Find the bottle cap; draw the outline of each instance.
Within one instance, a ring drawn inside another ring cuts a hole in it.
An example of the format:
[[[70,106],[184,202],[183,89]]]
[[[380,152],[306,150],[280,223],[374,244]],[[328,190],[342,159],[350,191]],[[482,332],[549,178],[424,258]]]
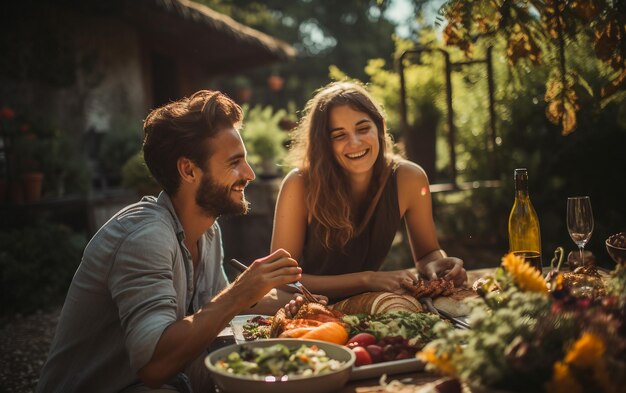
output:
[[[528,181],[528,173],[526,168],[518,168],[514,170],[515,186],[516,191],[527,191],[528,187],[527,183]]]

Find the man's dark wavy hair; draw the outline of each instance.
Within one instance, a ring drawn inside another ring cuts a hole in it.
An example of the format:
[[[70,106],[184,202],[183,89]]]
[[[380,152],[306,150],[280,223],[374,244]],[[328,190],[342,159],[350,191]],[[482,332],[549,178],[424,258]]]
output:
[[[190,96],[167,104],[152,111],[144,121],[144,130],[143,153],[146,164],[155,179],[169,195],[174,195],[177,191],[180,184],[180,178],[177,168],[177,162],[179,158],[184,157],[188,158],[201,168],[205,169],[209,158],[212,153],[205,141],[216,136],[219,131],[225,128],[236,127],[240,124],[243,116],[240,106],[223,93],[217,91],[201,90]]]

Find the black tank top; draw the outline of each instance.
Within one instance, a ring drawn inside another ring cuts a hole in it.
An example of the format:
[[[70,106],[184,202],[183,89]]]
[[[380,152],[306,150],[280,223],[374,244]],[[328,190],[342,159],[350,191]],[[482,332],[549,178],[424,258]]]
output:
[[[361,223],[359,232],[347,242],[344,250],[326,249],[319,238],[317,229],[320,224],[314,217],[309,225],[308,223],[304,247],[303,257],[300,263],[304,274],[323,275],[337,275],[371,270],[376,271],[381,267],[389,251],[401,221],[397,189],[397,164],[393,164],[390,175],[388,176],[379,199],[371,214],[367,214],[363,219],[368,221]]]

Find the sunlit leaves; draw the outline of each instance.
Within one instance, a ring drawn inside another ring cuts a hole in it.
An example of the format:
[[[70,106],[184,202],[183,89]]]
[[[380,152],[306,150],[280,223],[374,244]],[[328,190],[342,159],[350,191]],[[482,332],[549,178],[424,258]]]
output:
[[[555,39],[559,39],[567,32],[573,28],[574,21],[566,17],[566,3],[561,0],[546,0],[545,5],[541,13],[545,29],[551,38]]]
[[[548,104],[546,111],[547,118],[553,123],[562,126],[562,134],[567,135],[574,131],[577,124],[576,113],[580,108],[578,95],[574,88],[579,76],[571,71],[563,77],[556,68],[550,75],[546,85],[545,100]]]
[[[526,58],[530,60],[534,64],[540,64],[541,49],[530,34],[528,30],[520,25],[516,23],[513,33],[508,37],[507,44],[507,56],[508,60],[511,65],[516,65],[519,59]]]
[[[591,22],[596,19],[599,14],[599,8],[596,1],[592,0],[575,0],[570,3],[572,9],[580,19],[582,22],[587,23]]]
[[[450,23],[443,29],[443,35],[444,41],[447,45],[451,45],[456,46],[463,50],[466,56],[470,56],[473,49],[473,45],[469,38],[459,26],[458,23]]]
[[[470,56],[476,37],[496,34],[503,35],[507,41],[506,54],[509,65],[517,68],[524,59],[535,65],[546,61],[557,69],[547,81],[545,97],[548,104],[546,112],[549,120],[562,126],[564,136],[576,129],[576,114],[580,108],[579,99],[575,89],[582,87],[581,80],[572,68],[572,61],[567,60],[566,47],[583,35],[591,37],[596,56],[613,70],[608,83],[601,88],[599,96],[604,102],[626,90],[626,9],[623,1],[591,0],[447,0],[442,13],[447,21],[443,34],[447,45],[456,46]]]
[[[617,20],[609,20],[606,24],[599,25],[595,32],[595,41],[594,46],[596,53],[601,60],[610,62],[613,67],[619,67],[620,65],[621,56],[617,55],[615,59],[613,59],[614,53],[618,47],[622,39],[623,27],[619,27]]]
[[[624,67],[618,75],[605,86],[601,90],[601,95],[602,99],[611,97],[619,91],[626,91],[626,67]]]
[[[450,1],[443,14],[446,16],[448,23],[443,31],[443,37],[444,41],[447,45],[459,47],[467,56],[471,56],[473,45],[470,34],[470,30],[468,27],[472,25],[471,14],[472,16],[472,2],[458,1]]]

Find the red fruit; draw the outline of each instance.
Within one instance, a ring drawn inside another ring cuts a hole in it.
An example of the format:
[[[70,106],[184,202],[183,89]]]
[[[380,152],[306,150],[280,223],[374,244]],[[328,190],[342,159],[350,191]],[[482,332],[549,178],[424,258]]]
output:
[[[400,344],[404,343],[405,340],[403,336],[398,335],[396,336],[388,336],[384,338],[388,344]]]
[[[376,343],[376,337],[373,335],[369,333],[359,333],[354,336],[348,340],[347,345],[350,347],[354,346],[355,343],[357,345],[355,346],[360,346],[365,347],[369,345],[372,345]]]
[[[403,349],[399,351],[396,356],[395,359],[396,360],[408,359],[412,357],[412,356],[409,351],[405,350],[407,349]]]
[[[370,355],[373,363],[378,363],[383,361],[383,348],[377,345],[369,345],[365,347],[365,348]]]
[[[372,359],[370,355],[364,347],[358,346],[353,348],[352,349],[352,350],[355,354],[356,358],[355,362],[355,366],[360,366],[367,365],[372,363]]]
[[[395,360],[396,356],[398,352],[394,347],[393,345],[389,344],[388,344],[383,347],[383,359],[384,361],[388,361]]]

